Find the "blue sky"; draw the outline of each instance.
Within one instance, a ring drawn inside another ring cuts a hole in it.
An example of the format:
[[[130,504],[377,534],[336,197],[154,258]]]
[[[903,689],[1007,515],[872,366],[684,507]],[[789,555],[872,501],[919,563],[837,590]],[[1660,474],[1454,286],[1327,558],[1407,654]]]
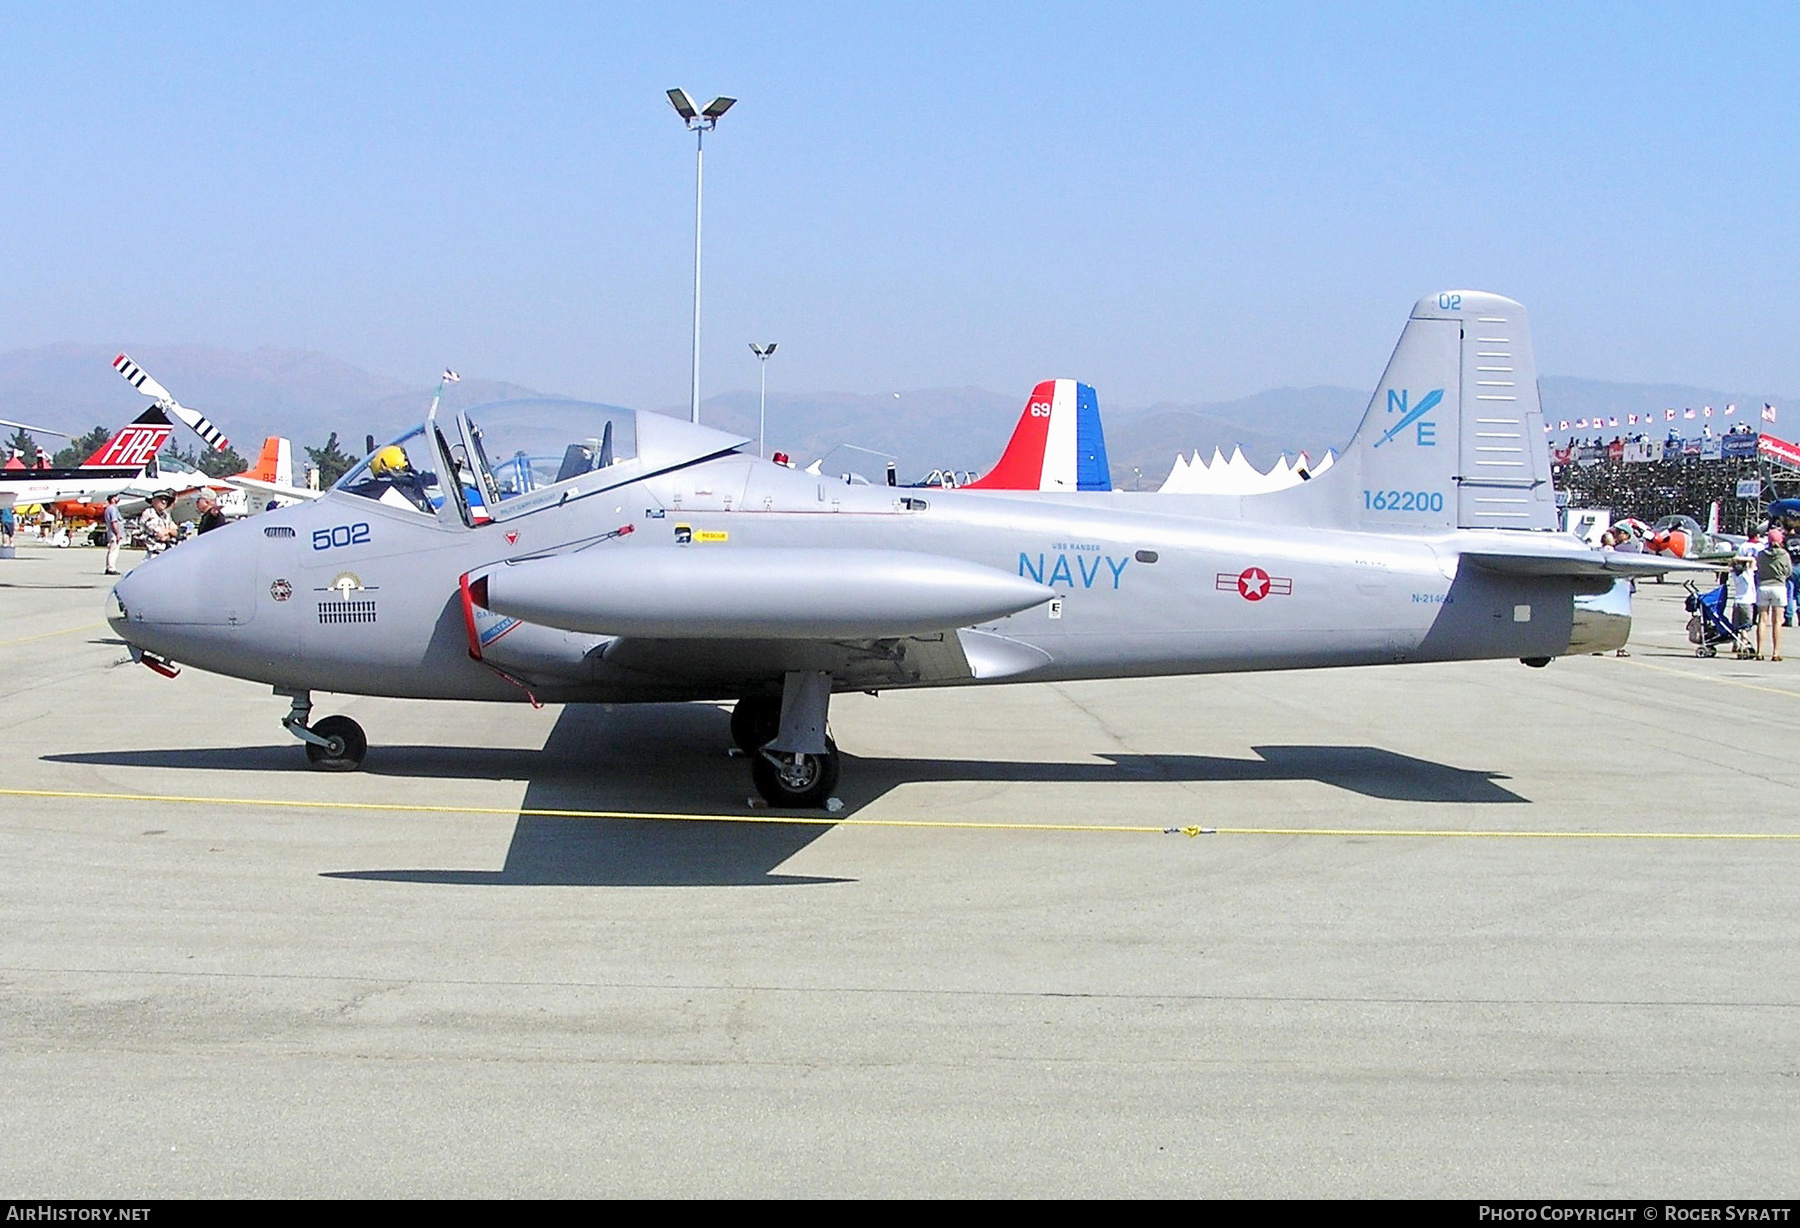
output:
[[[864,392],[967,383],[1020,394],[1044,376],[1078,375],[1117,406],[1230,397],[1285,384],[1373,385],[1414,298],[1447,287],[1491,288],[1528,304],[1545,373],[1800,393],[1796,100],[1791,81],[1800,23],[1792,6],[1144,5],[276,6],[0,6],[0,350],[60,341],[306,347],[421,383],[442,367],[647,408],[687,401],[694,149],[663,96],[669,86],[741,99],[707,146],[704,391],[754,386],[749,340],[777,340],[771,387]]]

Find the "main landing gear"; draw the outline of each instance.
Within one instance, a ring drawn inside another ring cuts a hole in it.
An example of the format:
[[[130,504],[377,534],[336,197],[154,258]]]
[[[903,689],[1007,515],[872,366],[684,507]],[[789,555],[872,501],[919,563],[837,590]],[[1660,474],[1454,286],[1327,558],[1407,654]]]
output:
[[[328,716],[309,726],[312,705],[309,691],[276,688],[274,693],[290,697],[292,706],[289,713],[282,718],[282,726],[302,741],[310,764],[324,771],[351,771],[359,769],[367,752],[367,742],[363,730],[353,719],[340,715]]]
[[[776,738],[780,730],[781,701],[776,697],[748,696],[739,700],[732,712],[730,730],[734,742],[747,756],[755,756],[761,748]]]
[[[827,808],[835,810],[841,806],[832,795],[838,783],[841,763],[838,751],[826,729],[831,687],[830,674],[814,671],[796,671],[785,674],[782,698],[744,697],[733,711],[731,727],[734,740],[751,757],[752,779],[759,795],[773,807],[795,809]]]

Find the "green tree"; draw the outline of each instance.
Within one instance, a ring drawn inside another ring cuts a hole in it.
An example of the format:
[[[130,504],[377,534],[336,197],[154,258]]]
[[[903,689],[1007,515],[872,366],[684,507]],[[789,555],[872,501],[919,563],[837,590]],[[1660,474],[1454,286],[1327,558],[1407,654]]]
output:
[[[339,446],[337,432],[332,432],[324,445],[318,448],[310,447],[305,448],[307,456],[318,471],[320,488],[325,489],[336,483],[355,463],[355,459],[344,452]]]
[[[212,477],[221,477],[239,473],[248,468],[248,462],[232,447],[228,445],[221,449],[208,449],[200,458],[198,466],[202,472]]]
[[[159,467],[166,467],[171,463],[192,469],[199,468],[199,458],[197,450],[191,451],[183,450],[172,437],[159,454]]]
[[[244,458],[229,446],[223,449],[201,449],[198,444],[184,451],[172,438],[160,454],[162,461],[172,461],[191,469],[196,469],[210,477],[219,477],[239,473],[248,467]]]
[[[25,428],[19,428],[8,442],[7,456],[0,459],[0,464],[16,454],[28,465],[36,463],[37,445]]]
[[[113,432],[105,426],[96,426],[91,430],[73,439],[68,445],[55,453],[52,462],[56,467],[74,467],[82,464],[110,439]]]

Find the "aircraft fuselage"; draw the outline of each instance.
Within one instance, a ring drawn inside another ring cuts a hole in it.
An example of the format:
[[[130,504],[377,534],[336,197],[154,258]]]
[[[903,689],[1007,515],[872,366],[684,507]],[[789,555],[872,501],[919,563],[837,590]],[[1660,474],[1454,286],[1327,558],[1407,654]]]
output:
[[[684,551],[699,575],[724,552],[781,548],[877,549],[964,560],[1044,586],[1041,605],[974,625],[979,659],[966,668],[924,636],[879,637],[865,645],[834,645],[836,690],[1280,669],[1485,657],[1552,657],[1569,650],[1576,594],[1595,586],[1569,577],[1501,577],[1458,565],[1456,533],[1382,533],[1261,524],[1204,513],[1239,510],[1242,501],[1120,492],[1071,496],[910,490],[847,484],[732,454],[579,497],[511,520],[470,527],[341,492],[229,526],[144,563],[119,585],[121,635],[146,650],[200,667],[285,687],[422,698],[518,700],[527,696],[490,662],[546,700],[591,701],[733,696],[820,657],[815,643],[760,641],[752,654],[737,640],[626,638],[532,626],[511,629],[479,662],[472,658],[460,580],[483,569],[579,549],[603,578],[609,559],[644,550]],[[832,589],[831,574],[793,575],[795,589]]]

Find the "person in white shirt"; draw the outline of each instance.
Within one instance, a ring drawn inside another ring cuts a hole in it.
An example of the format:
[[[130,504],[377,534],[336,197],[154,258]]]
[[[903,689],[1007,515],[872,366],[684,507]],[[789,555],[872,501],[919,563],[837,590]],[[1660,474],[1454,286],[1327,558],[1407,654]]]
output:
[[[1755,572],[1752,565],[1753,556],[1745,550],[1732,559],[1730,572],[1727,578],[1727,595],[1732,626],[1740,632],[1748,632],[1756,625],[1757,613],[1757,585]]]
[[[108,497],[104,518],[106,546],[105,574],[110,575],[120,574],[118,566],[119,552],[125,537],[125,526],[123,513],[119,509],[120,496],[115,493]]]

